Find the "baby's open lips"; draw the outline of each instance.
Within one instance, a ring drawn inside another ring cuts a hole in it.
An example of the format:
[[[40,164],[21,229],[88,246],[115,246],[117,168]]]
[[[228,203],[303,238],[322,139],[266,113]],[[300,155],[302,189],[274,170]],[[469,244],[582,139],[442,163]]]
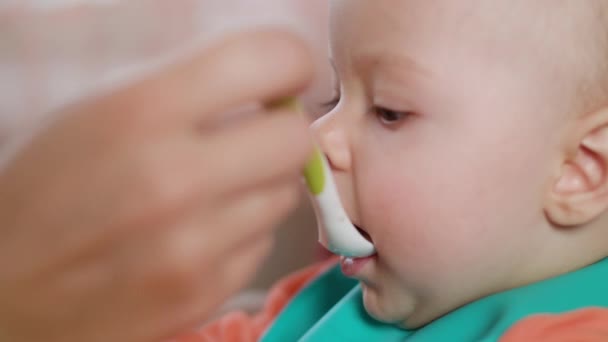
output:
[[[370,235],[362,228],[359,225],[355,224],[354,225],[355,227],[362,236],[371,243],[373,243],[373,241]]]

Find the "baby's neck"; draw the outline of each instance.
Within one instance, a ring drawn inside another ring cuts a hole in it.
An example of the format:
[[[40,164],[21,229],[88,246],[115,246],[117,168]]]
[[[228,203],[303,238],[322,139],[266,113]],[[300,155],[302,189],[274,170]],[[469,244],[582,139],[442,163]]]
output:
[[[522,268],[516,276],[514,287],[536,282],[580,269],[608,257],[608,217],[604,216],[597,220],[583,226],[573,227],[549,227],[544,242]]]

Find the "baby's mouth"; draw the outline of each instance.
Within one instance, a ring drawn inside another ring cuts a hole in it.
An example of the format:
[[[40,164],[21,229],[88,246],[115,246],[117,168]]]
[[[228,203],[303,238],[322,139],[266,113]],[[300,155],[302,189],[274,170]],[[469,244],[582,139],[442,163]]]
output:
[[[362,228],[359,225],[355,224],[354,225],[355,227],[360,234],[367,240],[371,243],[373,244],[373,241],[370,235]]]
[[[371,255],[363,257],[349,257],[341,256],[340,263],[343,274],[349,277],[355,277],[362,269],[367,263],[373,260],[377,260],[378,256],[376,251]],[[373,244],[373,241],[369,233],[358,225],[353,223],[353,225],[357,230],[362,237],[363,237],[369,242]]]

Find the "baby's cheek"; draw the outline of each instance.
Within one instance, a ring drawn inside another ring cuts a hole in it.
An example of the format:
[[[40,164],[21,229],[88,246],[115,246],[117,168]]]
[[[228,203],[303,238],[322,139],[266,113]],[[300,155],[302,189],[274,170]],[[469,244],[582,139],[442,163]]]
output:
[[[364,219],[369,228],[381,256],[389,265],[395,263],[394,267],[403,268],[418,268],[423,261],[428,262],[432,259],[442,257],[437,251],[444,251],[441,240],[436,238],[437,212],[438,203],[433,201],[423,183],[419,181],[409,181],[403,177],[396,177],[392,179],[388,177],[378,177],[375,181],[370,181],[368,195],[362,197]]]
[[[482,252],[479,244],[489,223],[478,211],[483,211],[482,204],[473,200],[476,191],[466,182],[453,182],[453,172],[449,178],[439,172],[424,174],[422,172],[415,175],[400,175],[378,177],[366,186],[368,195],[362,197],[364,218],[370,229],[382,261],[390,272],[411,286],[423,288],[433,281],[450,278],[450,274],[459,270],[477,260]]]

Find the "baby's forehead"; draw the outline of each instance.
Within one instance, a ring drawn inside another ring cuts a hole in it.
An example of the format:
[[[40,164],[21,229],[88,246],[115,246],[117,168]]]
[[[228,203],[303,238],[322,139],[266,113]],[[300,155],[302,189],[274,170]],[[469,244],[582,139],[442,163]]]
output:
[[[503,58],[507,61],[513,61],[519,58],[527,59],[552,60],[564,58],[576,61],[582,53],[591,53],[584,44],[588,41],[596,39],[599,31],[607,26],[598,17],[598,13],[606,13],[607,0],[570,1],[566,0],[430,0],[338,0],[333,7],[339,13],[332,18],[350,27],[357,26],[356,35],[360,37],[370,36],[375,45],[390,44],[399,46],[404,41],[425,45],[431,43],[459,45],[476,44],[480,49],[498,59]],[[412,49],[411,45],[404,48]]]
[[[582,31],[576,29],[586,24],[601,12],[600,7],[606,7],[608,1],[600,0],[571,1],[565,0],[437,0],[377,0],[373,1],[357,0],[337,0],[335,8],[352,8],[346,10],[357,14],[346,17],[361,23],[361,12],[365,12],[363,26],[368,28],[388,20],[391,30],[402,31],[412,31],[416,28],[425,29],[434,28],[454,35],[463,34],[483,37],[498,36],[509,36],[511,42],[555,34],[567,28],[571,32]]]
[[[417,0],[334,0],[332,4],[332,57],[338,61],[338,69],[346,69],[356,62],[358,55],[404,54],[424,65],[431,65],[437,74],[466,63],[472,72],[479,73],[481,68],[496,70],[503,69],[510,73],[513,69],[518,74],[532,74],[540,87],[563,88],[551,90],[562,94],[576,94],[579,84],[599,82],[598,78],[608,78],[598,71],[598,65],[606,64],[608,59],[607,48],[608,33],[606,21],[608,4],[607,0],[587,0],[581,1],[559,0]]]
[[[544,29],[539,16],[544,14],[527,0],[431,0],[343,0],[334,2],[333,27],[333,45],[348,46],[351,52],[383,50],[388,46],[412,51],[432,47],[451,51],[472,47],[491,54],[495,54],[497,58],[506,57],[513,51],[529,51],[543,41]]]

